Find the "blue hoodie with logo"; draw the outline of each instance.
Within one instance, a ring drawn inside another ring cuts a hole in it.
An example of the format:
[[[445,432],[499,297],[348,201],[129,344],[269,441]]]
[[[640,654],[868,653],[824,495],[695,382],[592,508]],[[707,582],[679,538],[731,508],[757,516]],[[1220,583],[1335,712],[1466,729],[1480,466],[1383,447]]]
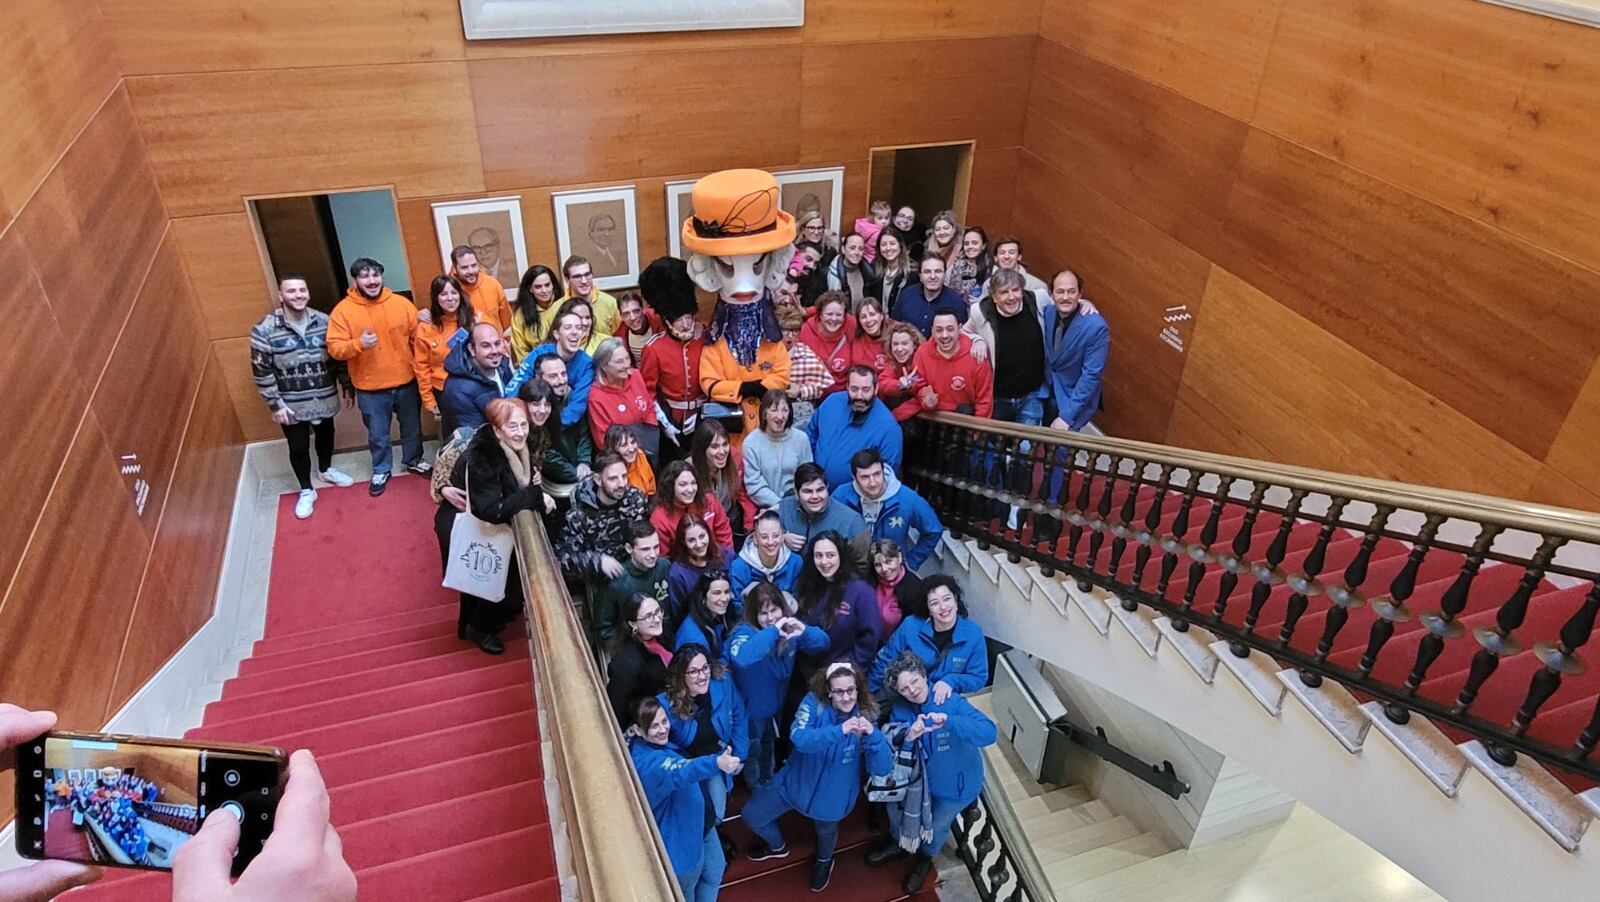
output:
[[[780,545],[776,565],[770,568],[763,565],[753,536],[747,538],[741,550],[729,566],[730,581],[735,601],[741,604],[747,590],[758,582],[769,582],[792,597],[802,564],[801,557],[784,545]]]
[[[725,674],[710,678],[708,694],[712,710],[712,724],[722,745],[731,746],[734,755],[742,760],[747,757],[749,738],[746,723],[745,704],[731,677]],[[695,740],[698,730],[698,722],[692,714],[687,719],[678,715],[665,691],[656,696],[669,719],[671,743],[679,748],[689,748]],[[732,775],[722,775],[731,789]]]
[[[934,625],[931,620],[913,615],[905,617],[890,639],[880,648],[868,676],[870,688],[876,691],[881,688],[886,667],[909,649],[923,662],[930,685],[941,680],[958,693],[965,694],[981,690],[988,682],[987,644],[982,628],[965,616],[957,616],[950,643],[942,654],[934,643]]]
[[[776,626],[760,629],[747,623],[740,623],[733,630],[727,646],[735,683],[744,699],[747,718],[751,722],[775,717],[781,709],[793,673],[797,651],[814,655],[826,650],[829,644],[828,634],[816,626],[807,626],[802,634],[786,643],[779,649],[780,634]]]
[[[890,468],[884,467],[885,492],[876,504],[864,501],[852,479],[833,492],[833,500],[861,515],[871,534],[872,540],[893,539],[902,550],[907,568],[916,572],[935,551],[944,529],[933,508],[916,492],[901,483]],[[917,541],[912,541],[913,531]]]
[[[882,731],[878,729],[864,736],[844,733],[841,725],[860,711],[845,714],[808,692],[797,710],[790,733],[795,750],[776,777],[777,790],[786,803],[806,816],[819,821],[838,821],[849,815],[860,795],[866,775],[886,775],[892,770],[893,752]]]
[[[934,799],[968,805],[978,797],[983,787],[984,764],[981,749],[997,740],[997,728],[994,722],[958,694],[951,694],[943,704],[935,704],[931,687],[927,699],[922,705],[915,705],[901,697],[893,707],[891,720],[909,726],[920,713],[945,713],[947,720],[943,726],[926,732],[918,740],[927,756],[925,765],[930,795]]]
[[[656,822],[674,872],[683,873],[696,865],[704,848],[706,834],[711,827],[707,818],[707,802],[699,784],[720,772],[716,754],[687,759],[670,746],[656,746],[639,736],[629,738],[629,753]]]

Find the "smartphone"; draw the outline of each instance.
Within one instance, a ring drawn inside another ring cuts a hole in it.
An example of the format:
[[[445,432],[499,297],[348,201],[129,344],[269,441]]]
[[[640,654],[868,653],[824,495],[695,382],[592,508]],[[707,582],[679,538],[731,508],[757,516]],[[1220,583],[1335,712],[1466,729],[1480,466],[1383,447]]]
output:
[[[18,853],[27,858],[68,860],[107,866],[169,871],[180,846],[197,833],[208,813],[228,807],[240,818],[241,834],[233,870],[236,877],[259,852],[271,831],[286,775],[287,759],[281,747],[202,743],[114,734],[51,732],[16,748],[16,838]]]

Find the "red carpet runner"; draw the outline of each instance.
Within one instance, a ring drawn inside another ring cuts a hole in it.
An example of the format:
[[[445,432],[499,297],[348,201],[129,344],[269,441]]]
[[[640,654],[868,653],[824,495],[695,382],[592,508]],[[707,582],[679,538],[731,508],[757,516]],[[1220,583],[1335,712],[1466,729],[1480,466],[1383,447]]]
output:
[[[332,812],[364,901],[559,900],[524,627],[508,628],[504,656],[491,657],[455,637],[456,596],[440,588],[439,556],[425,480],[401,476],[380,499],[369,498],[364,487],[320,489],[316,513],[306,522],[293,518],[294,494],[280,498],[265,635],[189,737],[309,748],[316,754],[331,793]],[[72,895],[74,900],[169,900],[170,876],[111,871],[99,886]]]

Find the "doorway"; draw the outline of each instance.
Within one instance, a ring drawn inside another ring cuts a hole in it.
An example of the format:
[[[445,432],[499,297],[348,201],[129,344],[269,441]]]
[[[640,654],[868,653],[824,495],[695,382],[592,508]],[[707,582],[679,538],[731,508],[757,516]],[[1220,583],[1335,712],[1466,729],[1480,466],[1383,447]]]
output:
[[[311,307],[327,314],[344,297],[350,285],[349,266],[358,258],[369,257],[383,264],[385,284],[391,291],[414,300],[393,191],[389,187],[335,192],[251,198],[247,202],[257,239],[265,277],[274,292],[279,278],[290,273],[304,277],[311,292]],[[335,419],[337,450],[342,451],[365,447],[366,434],[359,410],[343,408]],[[424,416],[424,433],[429,435],[433,424]]]
[[[910,206],[916,211],[918,223],[927,224],[934,215],[943,210],[954,210],[959,221],[964,222],[971,177],[972,157],[975,141],[939,144],[914,145],[872,148],[869,161],[869,201],[887,198],[893,207]]]

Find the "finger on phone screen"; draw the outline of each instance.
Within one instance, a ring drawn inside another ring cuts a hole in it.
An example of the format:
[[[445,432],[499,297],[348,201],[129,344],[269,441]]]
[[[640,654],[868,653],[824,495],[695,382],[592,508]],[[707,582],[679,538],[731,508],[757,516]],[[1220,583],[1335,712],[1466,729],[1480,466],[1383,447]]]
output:
[[[208,815],[199,832],[179,848],[173,867],[173,902],[200,902],[224,897],[230,885],[231,870],[240,834],[240,824],[237,815],[227,808],[218,808]]]

